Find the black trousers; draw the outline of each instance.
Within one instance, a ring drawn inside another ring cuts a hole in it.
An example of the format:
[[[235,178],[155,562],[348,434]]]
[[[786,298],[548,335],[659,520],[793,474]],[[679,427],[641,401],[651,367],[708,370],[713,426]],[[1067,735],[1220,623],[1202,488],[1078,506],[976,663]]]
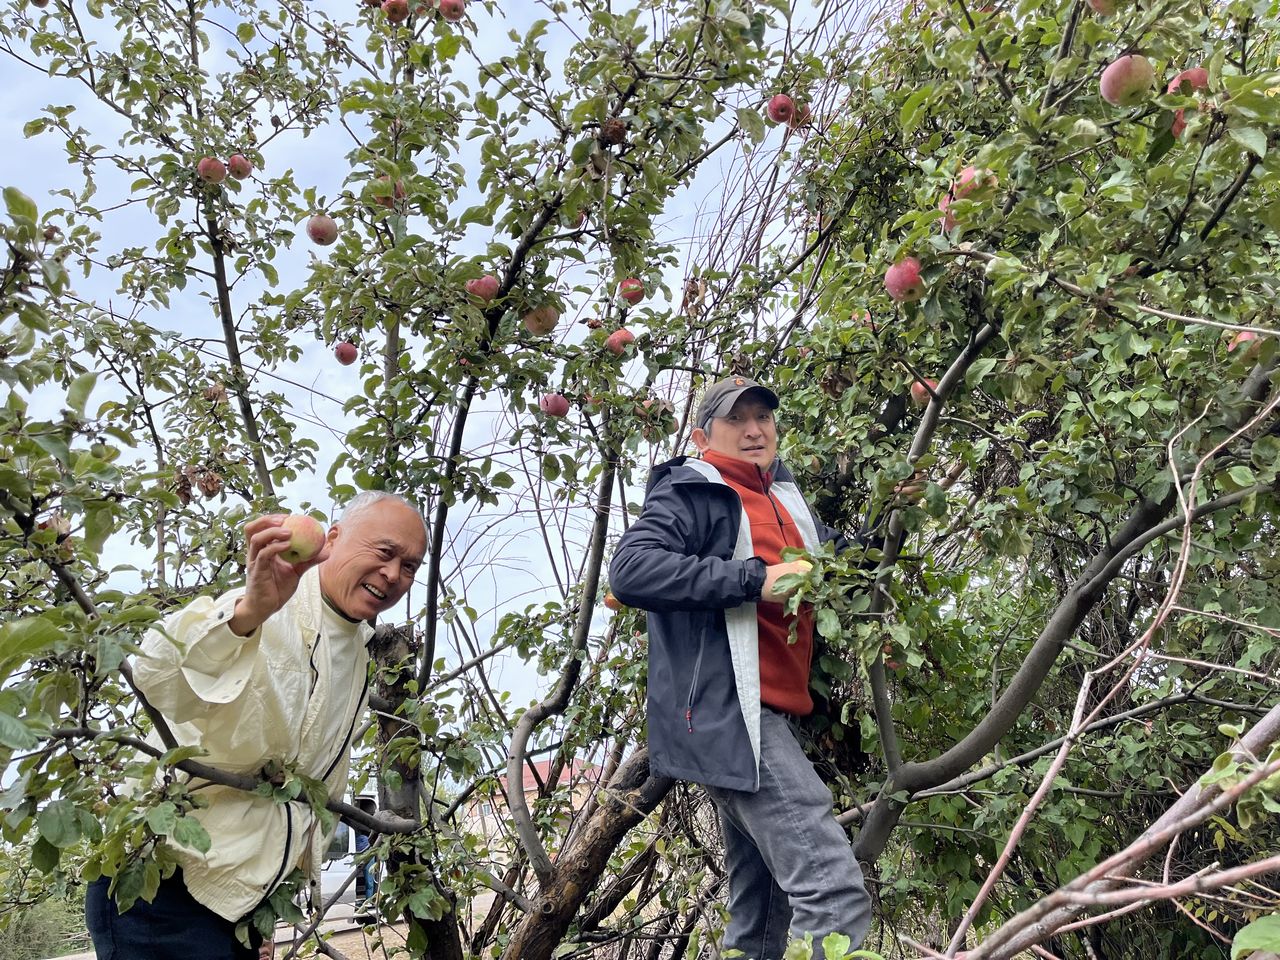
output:
[[[161,883],[153,901],[148,903],[140,899],[126,912],[120,913],[108,893],[109,880],[104,877],[92,882],[86,892],[86,920],[98,960],[257,960],[261,937],[250,927],[251,947],[243,946],[235,936],[236,922],[224,919],[194,899],[188,891],[180,870]]]

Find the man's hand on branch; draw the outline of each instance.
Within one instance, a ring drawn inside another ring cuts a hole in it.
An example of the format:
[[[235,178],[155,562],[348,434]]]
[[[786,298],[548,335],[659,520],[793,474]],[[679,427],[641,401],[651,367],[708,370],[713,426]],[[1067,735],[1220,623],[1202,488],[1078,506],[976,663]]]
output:
[[[766,576],[761,593],[761,599],[770,602],[781,602],[795,590],[798,585],[793,585],[787,589],[779,591],[776,586],[778,580],[784,576],[792,574],[801,575],[807,574],[813,566],[808,560],[798,559],[782,563],[766,566]]]
[[[245,593],[237,602],[234,615],[229,623],[232,633],[246,637],[271,616],[281,609],[294,593],[303,574],[329,557],[330,551],[328,542],[311,560],[292,565],[280,556],[289,548],[293,533],[281,525],[286,515],[272,514],[256,518],[246,524],[247,564]]]

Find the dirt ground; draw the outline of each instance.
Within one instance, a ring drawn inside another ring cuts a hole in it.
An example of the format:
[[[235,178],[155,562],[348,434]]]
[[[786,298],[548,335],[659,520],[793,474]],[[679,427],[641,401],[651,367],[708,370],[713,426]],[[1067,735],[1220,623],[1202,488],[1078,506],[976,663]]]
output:
[[[335,934],[328,939],[327,943],[349,960],[386,960],[394,955],[396,948],[404,945],[404,925],[382,926],[378,929],[358,930]],[[281,960],[288,951],[288,944],[277,944],[275,956],[276,960]],[[299,952],[299,956],[317,956],[313,943],[305,947]],[[383,944],[377,944],[379,935]]]

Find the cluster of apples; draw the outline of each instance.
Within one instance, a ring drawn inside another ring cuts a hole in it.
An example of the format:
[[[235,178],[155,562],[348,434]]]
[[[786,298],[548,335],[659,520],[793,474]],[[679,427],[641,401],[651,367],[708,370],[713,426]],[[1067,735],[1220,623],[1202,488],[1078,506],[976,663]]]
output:
[[[408,0],[363,0],[367,5],[380,7],[388,22],[395,24],[401,23],[408,19],[411,10]],[[438,0],[436,8],[441,18],[451,23],[461,21],[465,15],[466,0]],[[417,12],[422,13],[427,11],[424,6],[419,6]]]
[[[196,173],[200,180],[208,184],[215,185],[222,183],[229,174],[234,179],[245,179],[253,174],[253,165],[246,157],[238,153],[230,156],[226,162],[214,157],[208,156],[203,157],[197,162]]]

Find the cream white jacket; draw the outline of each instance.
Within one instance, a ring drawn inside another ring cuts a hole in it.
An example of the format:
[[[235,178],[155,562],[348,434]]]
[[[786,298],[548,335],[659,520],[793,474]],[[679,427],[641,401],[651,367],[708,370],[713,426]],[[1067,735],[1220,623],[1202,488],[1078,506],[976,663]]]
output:
[[[345,793],[352,733],[367,701],[369,623],[357,625],[354,661],[346,671],[331,671],[318,569],[307,571],[290,601],[248,637],[238,637],[227,627],[242,589],[217,598],[199,597],[147,634],[134,664],[135,679],[142,693],[168,719],[179,744],[199,744],[206,752],[200,761],[234,773],[257,773],[270,759],[286,762],[299,772],[325,782],[333,799]],[[318,877],[327,840],[305,800],[282,803],[235,789],[197,781],[208,806],[195,812],[212,842],[207,854],[174,844],[187,886],[194,898],[228,920],[238,920],[247,914],[296,867],[302,866],[313,880]],[[333,710],[348,711],[339,721],[346,735],[339,740],[323,730],[334,728]]]

